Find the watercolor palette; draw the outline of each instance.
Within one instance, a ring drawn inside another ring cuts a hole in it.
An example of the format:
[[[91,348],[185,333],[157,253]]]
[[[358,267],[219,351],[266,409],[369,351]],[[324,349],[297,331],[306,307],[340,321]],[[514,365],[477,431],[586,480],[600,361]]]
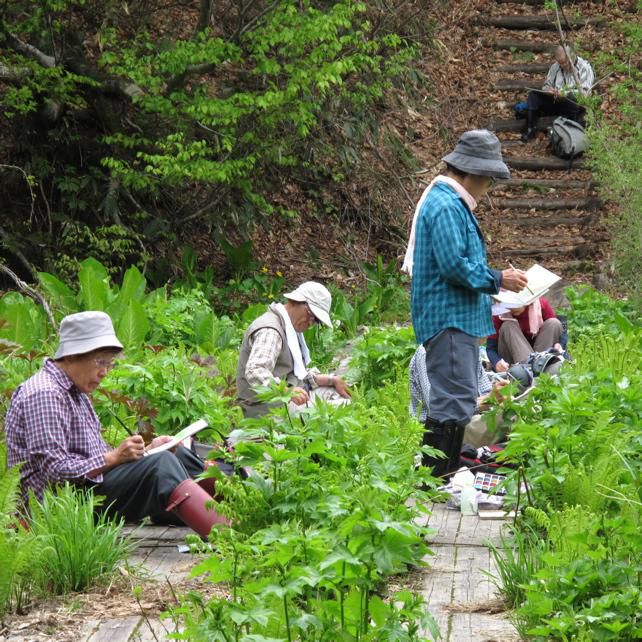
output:
[[[478,491],[485,492],[489,492],[493,491],[502,495],[507,492],[503,489],[497,489],[498,484],[506,479],[507,476],[490,473],[478,472],[475,477],[474,486]]]

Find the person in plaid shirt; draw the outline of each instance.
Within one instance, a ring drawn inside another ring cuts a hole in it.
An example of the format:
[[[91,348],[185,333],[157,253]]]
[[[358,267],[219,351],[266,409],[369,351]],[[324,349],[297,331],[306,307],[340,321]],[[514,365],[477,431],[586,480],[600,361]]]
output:
[[[113,366],[113,359],[121,353],[123,346],[116,337],[110,317],[104,312],[88,311],[67,316],[61,322],[59,348],[52,359],[46,359],[42,369],[18,387],[12,397],[5,421],[8,467],[20,465],[23,500],[27,508],[30,491],[40,501],[45,489],[67,481],[106,497],[103,506],[113,515],[123,516],[127,521],[137,521],[147,516],[159,521],[184,523],[206,538],[213,526],[227,523],[226,519],[204,506],[212,499],[213,479],[203,479],[200,486],[193,478],[204,471],[204,462],[181,445],[174,453],[166,451],[147,456],[141,435],[130,436],[113,449],[102,438],[101,427],[90,397]],[[171,436],[159,436],[149,445],[153,448],[171,440]]]
[[[446,459],[424,454],[423,465],[432,467],[434,476],[442,476],[457,469],[464,431],[474,412],[478,395],[478,357],[479,339],[493,332],[490,295],[498,292],[500,287],[513,291],[521,291],[527,284],[525,273],[520,270],[493,270],[487,265],[485,244],[481,230],[473,212],[478,201],[486,192],[495,179],[509,178],[510,174],[502,159],[500,141],[488,130],[471,130],[461,136],[453,152],[443,158],[447,167],[446,175],[438,176],[424,193],[417,207],[404,267],[412,274],[411,293],[412,320],[417,342],[423,344],[426,350],[426,369],[431,385],[424,444],[446,453]]]

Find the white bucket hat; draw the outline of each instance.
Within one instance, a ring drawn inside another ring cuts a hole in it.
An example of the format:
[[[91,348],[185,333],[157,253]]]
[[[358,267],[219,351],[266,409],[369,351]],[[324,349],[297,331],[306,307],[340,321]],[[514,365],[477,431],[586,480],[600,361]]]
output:
[[[54,356],[54,360],[67,356],[86,353],[103,348],[110,348],[123,349],[123,346],[116,337],[111,319],[108,314],[100,311],[87,311],[69,315],[63,318],[59,330],[59,337],[60,341],[58,349]]]
[[[308,281],[298,286],[295,290],[284,295],[287,299],[298,302],[306,302],[309,306],[311,311],[317,319],[327,326],[332,328],[332,325],[329,313],[331,306],[331,295],[327,288],[321,284],[312,281]]]

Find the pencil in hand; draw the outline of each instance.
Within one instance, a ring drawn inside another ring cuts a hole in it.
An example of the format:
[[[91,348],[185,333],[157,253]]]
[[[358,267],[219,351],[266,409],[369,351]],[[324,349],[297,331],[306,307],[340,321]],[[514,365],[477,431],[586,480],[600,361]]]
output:
[[[528,282],[525,287],[531,294],[531,295],[535,296],[534,292],[531,289],[528,285]],[[507,263],[511,269],[516,270],[516,269],[509,260]]]

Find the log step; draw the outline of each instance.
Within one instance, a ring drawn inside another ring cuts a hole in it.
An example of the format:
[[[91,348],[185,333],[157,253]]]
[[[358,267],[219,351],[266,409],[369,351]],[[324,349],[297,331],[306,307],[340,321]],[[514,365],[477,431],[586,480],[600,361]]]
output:
[[[522,131],[526,125],[526,119],[513,119],[511,120],[499,120],[489,123],[487,127],[496,132],[507,132]],[[544,131],[553,124],[554,117],[542,117],[538,119],[537,128],[540,131]]]
[[[522,51],[528,51],[538,53],[546,52],[554,54],[558,45],[555,43],[537,42],[518,40],[497,40],[487,43],[491,48],[498,50],[504,49]]]
[[[535,247],[523,248],[504,248],[502,253],[505,255],[516,256],[542,256],[566,254],[571,254],[579,258],[584,258],[596,253],[601,245],[597,243],[581,243],[577,245],[559,245]]]
[[[524,64],[516,64],[502,65],[496,68],[498,71],[512,73],[520,73],[543,74],[547,73],[551,65],[547,63],[526,63]]]
[[[538,6],[543,5],[549,0],[494,0],[498,4],[510,4],[529,5],[533,5]],[[577,4],[583,1],[581,0],[566,0],[564,4]],[[603,1],[601,0],[591,0],[594,4]]]
[[[510,222],[510,226],[527,227],[540,227],[545,226],[549,229],[561,225],[571,227],[582,227],[591,223],[591,216],[577,217],[556,217],[534,216],[520,218],[512,218]]]
[[[540,84],[540,83],[531,79],[507,78],[498,80],[493,87],[498,91],[509,90],[536,89],[540,89],[536,85]]]
[[[592,197],[585,198],[564,198],[560,199],[544,198],[514,198],[501,198],[493,199],[494,205],[499,208],[514,209],[560,210],[565,209],[588,210],[597,210],[602,204],[599,198]]]
[[[511,178],[506,180],[501,181],[498,185],[500,187],[522,188],[526,189],[530,188],[547,190],[550,189],[583,189],[587,191],[593,187],[593,181],[546,179]]]
[[[584,163],[582,159],[574,159],[571,163],[567,160],[551,157],[505,157],[504,161],[511,169],[538,170],[563,170],[578,169],[583,167]]]
[[[476,22],[485,26],[518,30],[538,30],[557,31],[557,24],[553,16],[535,15],[504,15],[500,16],[482,16]],[[579,28],[589,25],[600,25],[606,23],[606,17],[602,16],[593,16],[589,17],[568,17],[568,23],[572,29]],[[562,29],[567,29],[565,21],[562,25]]]

